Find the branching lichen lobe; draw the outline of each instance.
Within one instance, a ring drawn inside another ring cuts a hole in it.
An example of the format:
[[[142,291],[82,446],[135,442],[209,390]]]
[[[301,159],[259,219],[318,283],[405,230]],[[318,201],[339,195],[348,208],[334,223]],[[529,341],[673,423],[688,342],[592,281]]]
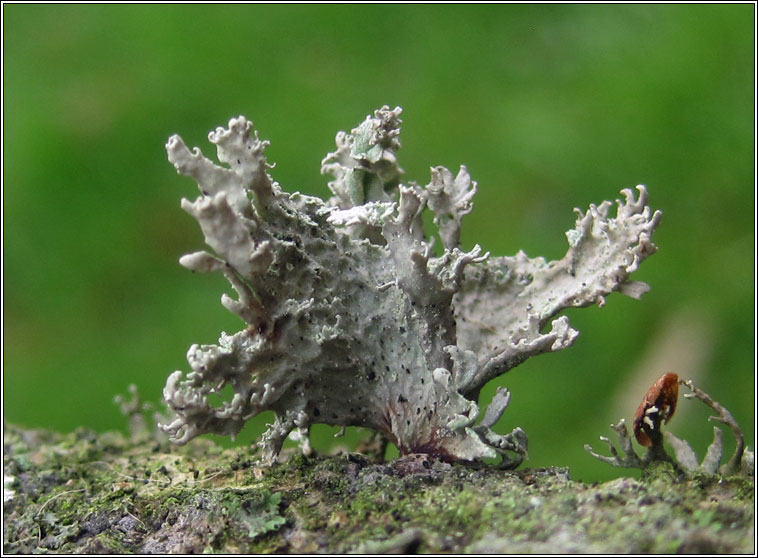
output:
[[[321,172],[332,175],[330,201],[283,191],[270,175],[264,151],[268,143],[251,134],[252,124],[242,116],[208,135],[225,167],[215,165],[196,149],[191,152],[177,135],[167,141],[167,154],[179,173],[195,178],[202,195],[193,202],[182,200],[182,207],[198,220],[212,253],[198,252],[182,257],[180,263],[194,271],[223,271],[236,292],[236,299],[223,295],[221,304],[244,320],[246,327],[232,336],[222,332],[218,345],[193,345],[188,352],[191,373],[174,372],[169,378],[163,394],[175,417],[162,427],[179,444],[206,432],[236,435],[247,420],[271,409],[277,418],[260,440],[264,460],[273,462],[287,436],[294,431],[305,449],[310,425],[364,426],[384,434],[405,453],[429,452],[451,461],[503,456],[506,465],[517,465],[526,454],[526,435],[518,428],[503,436],[491,430],[510,398],[499,392],[495,409],[478,424],[478,394],[483,385],[534,355],[570,347],[578,333],[559,312],[565,308],[601,304],[614,290],[638,298],[648,286],[628,279],[642,261],[656,249],[649,239],[661,216],[648,208],[645,187],[625,191],[613,218],[609,201],[579,213],[575,229],[567,233],[570,248],[563,259],[551,262],[519,252],[515,257],[491,257],[477,244],[470,252],[460,249],[460,222],[470,211],[477,186],[464,166],[455,175],[443,167],[431,168],[431,181],[425,186],[405,181],[397,160],[401,109],[381,108],[350,133],[339,132],[336,151],[324,159]],[[424,210],[431,211],[444,247],[437,257],[421,220]],[[216,407],[209,402],[209,394],[219,394],[229,384],[235,395]]]

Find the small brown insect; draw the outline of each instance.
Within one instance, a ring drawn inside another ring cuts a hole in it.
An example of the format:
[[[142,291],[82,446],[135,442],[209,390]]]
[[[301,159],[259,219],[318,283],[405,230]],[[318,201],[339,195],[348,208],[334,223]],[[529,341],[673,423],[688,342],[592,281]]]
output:
[[[678,375],[674,373],[666,373],[657,380],[648,391],[636,411],[633,421],[633,430],[638,443],[645,447],[650,447],[653,443],[651,435],[660,439],[660,427],[662,422],[667,423],[673,415],[675,410],[678,396]]]

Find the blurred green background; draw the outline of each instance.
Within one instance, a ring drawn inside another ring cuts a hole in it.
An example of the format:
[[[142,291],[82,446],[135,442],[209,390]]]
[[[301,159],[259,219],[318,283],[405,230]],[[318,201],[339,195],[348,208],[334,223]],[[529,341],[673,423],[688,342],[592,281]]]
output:
[[[330,6],[3,5],[4,118],[3,231],[3,402],[6,421],[67,431],[82,425],[102,431],[126,426],[111,398],[135,382],[146,399],[158,402],[167,374],[188,368],[184,356],[191,343],[215,343],[221,330],[237,331],[240,321],[219,305],[220,294],[230,290],[223,277],[191,274],[176,263],[180,255],[204,247],[199,226],[179,208],[180,197],[196,197],[195,183],[178,175],[166,160],[164,142],[174,132],[212,157],[206,133],[239,113],[248,116],[271,145],[267,153],[282,187],[326,197],[328,178],[318,174],[322,157],[333,149],[335,132],[352,128],[382,104],[405,107],[400,161],[409,180],[427,183],[429,165],[466,166],[480,185],[474,209],[463,224],[464,249],[478,243],[497,256],[524,249],[530,256],[561,257],[567,246],[564,232],[573,226],[572,208],[617,198],[620,189],[646,183],[652,205],[665,213],[654,239],[660,249],[634,277],[653,286],[641,302],[613,295],[604,306],[568,312],[581,335],[572,349],[531,359],[497,381],[513,390],[512,404],[498,426],[504,432],[521,425],[531,438],[529,466],[570,465],[574,479],[600,480],[628,473],[594,461],[582,449],[588,441],[601,451],[598,435],[610,435],[609,423],[632,415],[649,384],[669,369],[692,379],[730,409],[752,443],[754,432],[754,42],[754,5],[528,5],[432,6],[386,5]],[[669,429],[690,440],[701,456],[712,434],[706,407],[683,399]],[[258,420],[237,439],[248,445],[264,425]],[[332,429],[320,428],[315,446],[326,449]],[[481,395],[488,402],[494,384]]]

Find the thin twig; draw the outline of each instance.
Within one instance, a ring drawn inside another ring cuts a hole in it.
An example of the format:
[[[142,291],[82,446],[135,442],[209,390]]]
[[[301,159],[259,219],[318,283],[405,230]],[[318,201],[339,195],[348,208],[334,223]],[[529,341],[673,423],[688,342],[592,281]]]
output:
[[[105,465],[118,475],[124,478],[135,481],[139,480],[143,480],[136,477],[125,474],[119,471],[111,464],[107,462],[103,461],[94,461],[90,464],[98,464]],[[148,481],[151,479],[143,479]]]
[[[97,464],[104,465],[110,468],[113,472],[122,477],[129,480],[138,482],[149,483],[154,483],[163,486],[171,485],[171,481],[159,481],[149,478],[143,478],[131,476],[121,472],[117,470],[113,464],[103,461],[94,461],[90,464]]]
[[[34,518],[36,519],[39,515],[50,502],[56,499],[61,496],[68,494],[82,492],[87,491],[83,487],[82,489],[70,490],[59,493],[45,501],[36,513],[35,512]]]
[[[196,483],[206,482],[211,480],[217,477],[225,472],[224,468],[219,470],[214,474],[208,477],[206,477],[195,482],[198,482]]]
[[[130,512],[127,510],[125,510],[125,513],[134,519],[138,522],[144,527],[146,527],[143,521],[138,518]]]

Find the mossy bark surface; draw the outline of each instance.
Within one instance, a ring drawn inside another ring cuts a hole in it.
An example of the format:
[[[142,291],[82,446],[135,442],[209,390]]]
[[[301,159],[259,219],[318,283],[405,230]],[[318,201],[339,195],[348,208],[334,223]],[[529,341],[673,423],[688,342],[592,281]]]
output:
[[[9,553],[424,553],[754,553],[754,480],[743,476],[723,477],[713,475],[682,478],[664,466],[638,480],[627,478],[591,485],[570,480],[569,470],[557,468],[504,471],[488,466],[450,465],[419,455],[379,464],[360,454],[314,457],[291,456],[287,462],[266,469],[255,466],[253,454],[239,449],[224,449],[207,440],[195,440],[183,447],[174,447],[142,435],[129,438],[118,433],[97,434],[83,429],[66,435],[5,425],[4,438],[5,489],[3,551]]]

